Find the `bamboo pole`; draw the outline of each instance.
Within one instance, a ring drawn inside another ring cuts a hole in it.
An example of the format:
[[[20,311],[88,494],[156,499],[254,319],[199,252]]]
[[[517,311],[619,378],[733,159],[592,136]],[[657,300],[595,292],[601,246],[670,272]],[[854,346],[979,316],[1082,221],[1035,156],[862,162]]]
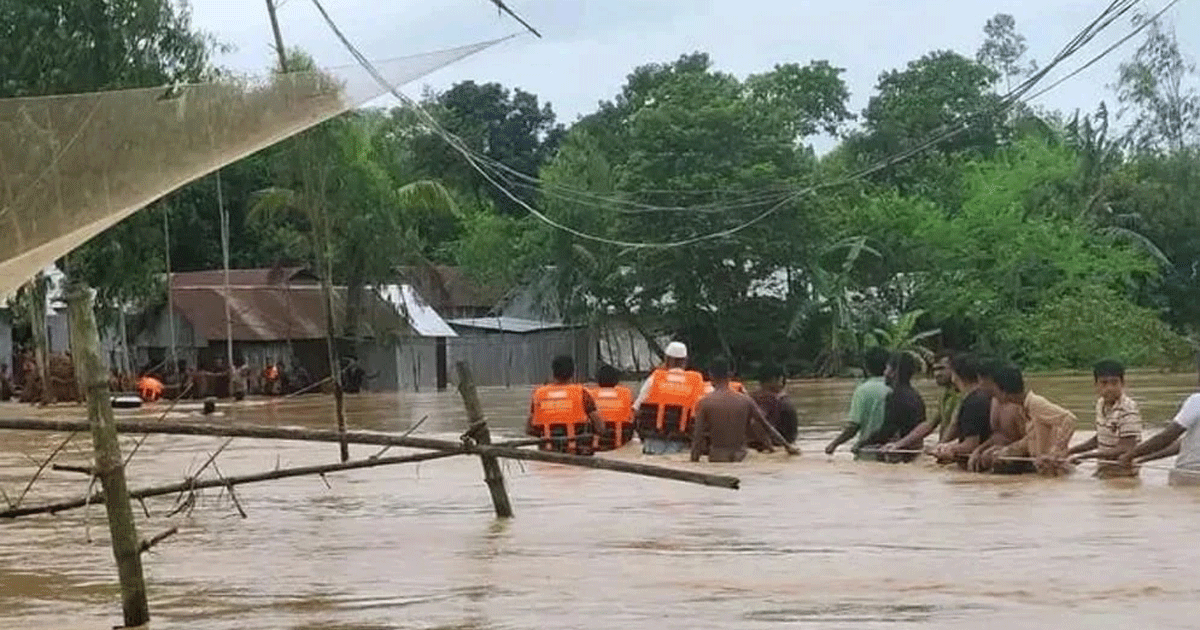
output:
[[[490,434],[469,366],[463,361],[457,361],[456,366],[458,377],[458,389],[466,408],[468,425],[467,434],[479,444],[486,446],[491,444]],[[480,459],[484,474],[484,479],[490,493],[497,518],[513,518],[513,509],[505,485],[503,473],[496,455],[480,454]]]
[[[381,466],[427,461],[461,455],[456,452],[428,452],[410,455],[385,457],[322,465],[287,468],[267,472],[202,480],[187,479],[181,482],[129,491],[129,496],[134,499],[141,499],[209,488],[234,486],[308,475],[321,474]],[[81,497],[42,505],[11,509],[0,512],[0,518],[13,518],[37,514],[51,514],[84,507],[88,504],[105,503],[105,497],[101,492],[87,497]],[[77,472],[74,467],[60,467],[59,469]]]
[[[145,582],[141,562],[141,542],[138,538],[112,409],[108,382],[99,349],[99,337],[92,308],[92,299],[87,288],[77,281],[72,281],[67,292],[76,372],[80,381],[86,385],[86,397],[95,458],[94,468],[100,479],[121,588],[125,627],[132,628],[148,624],[149,616]]]
[[[501,458],[543,462],[628,473],[736,490],[741,483],[737,477],[670,468],[662,466],[597,457],[587,457],[549,451],[529,450],[493,445],[466,444],[455,441],[351,430],[345,434],[332,430],[196,423],[122,420],[115,423],[117,432],[123,433],[237,437],[256,439],[275,439],[337,443],[344,439],[349,443],[382,446],[393,446],[471,454],[493,454]],[[47,431],[66,433],[73,431],[87,431],[89,427],[87,421],[52,419],[32,419],[0,418],[0,429]]]

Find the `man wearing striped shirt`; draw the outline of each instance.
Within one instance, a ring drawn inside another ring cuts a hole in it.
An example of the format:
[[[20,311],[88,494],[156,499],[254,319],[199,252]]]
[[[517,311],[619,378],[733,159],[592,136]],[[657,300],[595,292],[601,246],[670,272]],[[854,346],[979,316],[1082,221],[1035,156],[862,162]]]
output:
[[[1135,476],[1135,468],[1112,463],[1137,446],[1141,439],[1142,421],[1137,404],[1125,392],[1125,369],[1121,363],[1111,360],[1103,360],[1094,365],[1094,379],[1098,397],[1096,405],[1096,433],[1092,438],[1070,449],[1069,453],[1075,463],[1084,459],[1101,459],[1094,476],[1101,477]]]

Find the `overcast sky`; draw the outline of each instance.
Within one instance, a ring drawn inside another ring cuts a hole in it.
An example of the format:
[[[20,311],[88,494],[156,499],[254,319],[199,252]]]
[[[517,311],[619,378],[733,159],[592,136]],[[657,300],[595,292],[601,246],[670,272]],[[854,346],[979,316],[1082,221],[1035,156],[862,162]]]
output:
[[[544,40],[523,35],[405,86],[407,94],[417,95],[425,84],[441,90],[459,81],[496,82],[530,91],[552,104],[561,121],[571,122],[617,92],[630,71],[639,64],[672,60],[695,49],[709,52],[718,68],[740,76],[768,70],[776,63],[825,59],[844,69],[854,112],[863,109],[880,72],[899,67],[931,50],[949,48],[972,57],[982,41],[982,27],[989,17],[999,12],[1012,13],[1034,59],[1043,62],[1110,2],[1103,0],[508,0],[508,4],[543,33]],[[508,16],[500,17],[490,0],[322,0],[347,37],[372,59],[385,59],[494,39],[519,30],[519,25]],[[216,59],[224,67],[246,72],[265,72],[273,58],[265,0],[191,0],[194,25],[236,49]],[[277,0],[285,44],[304,48],[326,67],[353,63],[308,0]],[[1090,112],[1103,98],[1115,109],[1111,86],[1118,62],[1130,56],[1141,38],[1136,38],[1099,63],[1038,100],[1037,104],[1070,112],[1079,107]],[[1184,0],[1168,13],[1184,51],[1200,51],[1200,0]],[[1053,76],[1061,76],[1127,33],[1131,26],[1125,20],[1112,27]],[[1144,5],[1157,12],[1168,0],[1151,0]]]

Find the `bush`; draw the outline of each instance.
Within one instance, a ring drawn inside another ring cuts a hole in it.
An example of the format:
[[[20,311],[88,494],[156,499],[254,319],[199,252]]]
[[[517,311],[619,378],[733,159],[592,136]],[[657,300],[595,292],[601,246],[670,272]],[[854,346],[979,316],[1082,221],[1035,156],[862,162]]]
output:
[[[999,331],[1005,346],[1029,368],[1038,369],[1067,368],[1086,368],[1101,358],[1110,357],[1116,358],[1131,366],[1171,366],[1190,353],[1189,342],[1173,331],[1150,310],[1139,306],[1112,290],[1098,285],[1081,287],[1043,303],[1030,316],[1013,319]]]

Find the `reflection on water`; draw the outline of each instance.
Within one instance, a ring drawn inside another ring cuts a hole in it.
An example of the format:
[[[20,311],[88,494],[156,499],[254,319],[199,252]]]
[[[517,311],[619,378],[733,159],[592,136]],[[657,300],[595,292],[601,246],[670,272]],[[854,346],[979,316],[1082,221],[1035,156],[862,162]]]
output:
[[[1200,493],[1167,487],[1165,471],[1144,469],[1141,480],[1096,481],[1083,468],[1069,479],[993,478],[939,469],[926,463],[893,466],[825,457],[819,450],[840,426],[853,382],[804,382],[792,388],[801,413],[803,457],[757,456],[741,464],[711,466],[742,477],[742,490],[731,491],[605,472],[505,461],[516,520],[495,521],[477,460],[464,458],[330,475],[328,489],[319,478],[297,478],[241,487],[237,495],[250,516],[243,521],[220,493],[208,491],[192,513],[166,518],[175,496],[146,501],[154,516],[139,523],[145,537],[177,524],[181,531],[145,558],[155,628],[435,629],[566,628],[905,628],[1193,628],[1189,614],[1200,591],[1193,578],[1200,554],[1190,535]],[[120,618],[118,590],[101,507],[87,520],[83,511],[0,523],[0,628],[107,628]],[[455,393],[359,396],[349,399],[349,421],[354,428],[402,431],[429,415],[419,432],[452,438],[466,422]],[[224,439],[152,435],[141,448],[128,473],[134,487],[176,481],[197,468]],[[336,461],[337,445],[235,440],[217,460],[226,476],[285,466]],[[279,402],[249,400],[216,420],[316,427],[331,426],[329,399],[314,397]],[[0,431],[0,486],[15,499],[34,468],[65,436]],[[1152,425],[1168,420],[1195,383],[1194,375],[1137,374],[1130,377],[1132,392]],[[1094,410],[1090,375],[1032,379],[1032,388],[1069,407],[1088,425]],[[481,395],[497,435],[517,437],[527,408],[526,390],[484,390]],[[24,502],[81,494],[88,484],[76,474],[48,471]],[[80,434],[60,461],[86,464],[91,443]],[[0,405],[10,415],[78,414],[76,409],[36,410]],[[198,418],[194,405],[178,408],[171,416]],[[642,459],[636,444],[613,457]],[[666,458],[672,465],[690,466],[680,454]],[[155,418],[154,409],[121,413]],[[356,446],[356,457],[379,449]]]

